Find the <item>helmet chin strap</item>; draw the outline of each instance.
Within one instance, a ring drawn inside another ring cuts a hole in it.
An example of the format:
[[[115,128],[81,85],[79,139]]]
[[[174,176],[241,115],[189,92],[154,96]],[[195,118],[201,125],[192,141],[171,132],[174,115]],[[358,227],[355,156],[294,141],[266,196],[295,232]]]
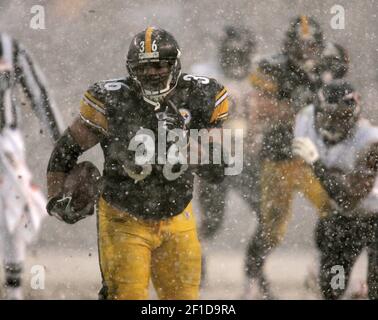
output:
[[[154,106],[154,108],[155,106],[154,111],[156,111],[160,109],[160,102],[158,101],[151,100],[144,95],[143,96],[143,100],[148,103]]]

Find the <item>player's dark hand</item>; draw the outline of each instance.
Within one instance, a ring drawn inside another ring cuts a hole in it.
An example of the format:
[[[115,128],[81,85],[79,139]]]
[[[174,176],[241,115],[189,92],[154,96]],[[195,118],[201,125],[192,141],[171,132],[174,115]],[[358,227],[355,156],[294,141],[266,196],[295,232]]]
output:
[[[72,200],[72,196],[59,195],[52,198],[48,201],[46,208],[49,215],[55,217],[59,220],[63,221],[69,224],[73,224],[83,219],[88,216],[93,214],[94,210],[94,205],[89,204],[79,209],[75,207]]]

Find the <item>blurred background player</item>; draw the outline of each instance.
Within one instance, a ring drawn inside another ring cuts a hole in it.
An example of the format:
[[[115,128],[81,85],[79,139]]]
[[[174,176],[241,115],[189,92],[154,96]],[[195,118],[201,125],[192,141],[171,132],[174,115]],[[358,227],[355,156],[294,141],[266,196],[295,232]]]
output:
[[[337,299],[342,297],[348,285],[353,265],[364,248],[368,251],[368,274],[367,279],[368,295],[370,299],[378,299],[378,181],[377,177],[378,169],[378,127],[372,125],[368,120],[361,117],[361,108],[359,95],[349,83],[341,80],[336,80],[330,82],[320,90],[314,104],[307,107],[298,114],[295,127],[295,138],[293,144],[293,154],[303,159],[312,169],[332,200],[332,206],[327,215],[318,221],[316,232],[316,242],[320,252],[320,286],[323,297],[327,299]]]
[[[249,78],[256,90],[253,95],[254,111],[256,115],[252,117],[265,124],[264,136],[260,153],[261,165],[261,176],[260,180],[261,196],[258,227],[248,246],[245,260],[246,280],[243,297],[249,297],[256,294],[262,294],[262,298],[272,298],[273,296],[263,273],[264,262],[271,251],[282,242],[292,212],[291,208],[294,192],[300,191],[309,199],[319,212],[323,212],[328,204],[328,196],[316,179],[314,179],[313,173],[298,160],[293,158],[291,147],[295,116],[298,111],[312,102],[321,83],[319,69],[324,47],[323,34],[318,23],[312,17],[301,16],[292,20],[284,41],[282,53],[268,58],[262,58],[257,64],[256,69]]]
[[[326,42],[325,47],[322,53],[322,57],[319,65],[317,69],[319,73],[319,80],[323,85],[329,83],[335,79],[339,79],[343,78],[347,75],[349,68],[350,61],[348,52],[344,47],[339,44],[331,42]],[[317,279],[318,277],[316,267],[310,268],[305,280],[306,286],[308,289],[314,292],[318,292]],[[364,295],[360,290],[366,291],[362,288],[367,287],[363,284],[358,287],[353,295],[360,296],[361,294]],[[301,99],[300,95],[297,99]]]
[[[218,79],[226,86],[229,93],[229,117],[222,127],[233,129],[243,129],[244,133],[243,152],[244,157],[243,172],[236,176],[227,176],[221,184],[213,185],[204,180],[198,179],[197,192],[199,200],[200,210],[202,216],[200,230],[201,239],[213,239],[223,222],[226,208],[226,199],[228,192],[232,190],[249,205],[252,211],[257,211],[259,195],[258,181],[257,142],[257,129],[252,123],[249,98],[251,87],[249,80],[253,57],[256,50],[256,40],[254,34],[244,26],[229,25],[224,27],[222,36],[218,41],[216,57],[211,61],[192,65],[191,72],[196,75],[206,75]],[[203,281],[206,269],[205,261],[203,257]]]
[[[32,175],[26,164],[24,143],[20,128],[20,114],[26,112],[21,104],[19,93],[20,88],[30,102],[31,106],[43,125],[47,128],[52,139],[57,140],[63,127],[59,113],[54,107],[46,89],[44,77],[26,50],[22,45],[4,33],[0,33],[0,174],[0,244],[4,262],[6,297],[10,299],[22,299],[21,275],[25,254],[25,247],[35,236],[41,224],[41,220],[45,214],[46,199],[37,186],[32,183]]]

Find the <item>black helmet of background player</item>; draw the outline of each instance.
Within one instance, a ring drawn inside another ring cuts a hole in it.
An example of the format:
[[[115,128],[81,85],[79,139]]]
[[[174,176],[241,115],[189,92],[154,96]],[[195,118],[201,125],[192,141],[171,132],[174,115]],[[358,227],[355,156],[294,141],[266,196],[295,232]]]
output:
[[[222,70],[227,77],[235,79],[242,79],[249,75],[253,51],[255,47],[255,39],[253,34],[245,27],[227,26],[224,30],[224,34],[221,40],[219,48],[218,47],[219,60]]]
[[[328,144],[336,144],[349,136],[352,132],[360,116],[360,109],[359,96],[350,83],[343,80],[334,80],[329,83],[324,85],[319,91],[316,99],[314,103],[315,107],[315,128],[322,137],[324,142]]]
[[[345,48],[338,44],[330,42],[327,42],[323,51],[321,60],[320,65],[320,70],[322,81],[326,83],[331,81],[333,79],[340,79],[344,77],[348,71],[349,65],[349,57],[347,52]]]
[[[181,71],[180,56],[180,49],[174,37],[165,30],[153,27],[148,27],[147,29],[139,33],[132,39],[127,56],[127,69],[131,77],[137,84],[140,88],[143,96],[148,99],[154,101],[161,101],[170,92],[175,88]]]
[[[314,72],[322,53],[324,47],[323,40],[323,35],[319,25],[312,17],[303,15],[291,21],[290,26],[286,34],[284,42],[284,51],[292,63],[300,67],[305,71],[309,73]]]

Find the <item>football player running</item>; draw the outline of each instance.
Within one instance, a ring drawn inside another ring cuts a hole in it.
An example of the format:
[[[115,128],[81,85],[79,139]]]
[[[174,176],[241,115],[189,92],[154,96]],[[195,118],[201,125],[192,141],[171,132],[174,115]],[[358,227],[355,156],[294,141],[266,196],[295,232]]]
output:
[[[80,114],[56,145],[50,160],[47,173],[49,198],[48,209],[49,213],[69,223],[73,223],[93,212],[93,198],[89,197],[87,202],[67,186],[67,178],[75,167],[79,156],[100,142],[105,157],[101,194],[98,205],[98,231],[100,264],[103,281],[100,297],[108,299],[147,299],[150,278],[160,299],[198,299],[201,268],[201,254],[192,207],[192,197],[194,173],[217,184],[223,179],[225,164],[189,165],[178,163],[141,163],[136,161],[137,152],[132,149],[138,138],[147,138],[137,134],[142,130],[166,137],[178,130],[221,128],[223,120],[227,118],[228,110],[227,90],[215,80],[204,77],[198,77],[181,72],[179,47],[173,36],[163,29],[149,27],[132,38],[126,63],[129,76],[117,80],[101,81],[89,87],[81,101]],[[216,146],[214,140],[210,145],[213,150]],[[146,147],[142,152],[150,152]]]
[[[243,297],[247,298],[257,293],[262,294],[264,298],[274,298],[263,273],[264,263],[270,252],[281,243],[286,232],[287,226],[291,216],[291,208],[294,192],[299,191],[308,198],[320,213],[325,211],[328,204],[328,197],[319,182],[315,179],[311,170],[302,164],[300,160],[294,159],[291,149],[295,116],[300,109],[311,103],[321,83],[319,67],[324,47],[323,35],[319,25],[313,18],[305,16],[299,16],[292,21],[286,35],[283,52],[272,57],[260,59],[255,70],[251,76],[252,85],[256,88],[253,98],[255,105],[253,118],[264,123],[265,130],[260,154],[261,162],[260,185],[261,197],[258,228],[247,248],[245,263],[246,280]]]
[[[316,232],[316,242],[320,252],[320,286],[323,297],[327,299],[337,299],[342,297],[348,284],[353,265],[363,249],[366,248],[368,253],[368,295],[370,299],[378,299],[378,181],[377,177],[378,167],[378,127],[374,126],[360,115],[361,109],[359,96],[349,83],[341,80],[335,80],[326,85],[320,90],[314,103],[301,111],[297,116],[295,128],[295,138],[293,144],[293,153],[304,160],[311,168],[331,199],[332,206],[327,215],[318,221]]]
[[[250,118],[250,112],[247,98],[251,91],[251,87],[248,77],[250,75],[253,55],[256,47],[256,42],[253,34],[248,28],[241,26],[233,26],[229,25],[224,28],[223,35],[219,42],[218,47],[216,61],[212,62],[195,64],[191,68],[194,74],[202,74],[210,76],[220,80],[226,85],[229,95],[230,110],[232,110],[224,124],[223,128],[243,129],[244,133],[244,159],[243,174],[235,176],[229,176],[219,185],[209,184],[204,180],[199,182],[199,188],[198,192],[202,216],[200,235],[205,239],[212,239],[220,227],[224,219],[225,207],[226,206],[225,199],[229,190],[232,189],[238,192],[242,198],[246,200],[253,210],[257,210],[258,189],[254,184],[257,180],[257,170],[254,166],[257,161],[253,161],[255,153],[255,146],[254,142],[256,135],[250,131],[255,129]]]

